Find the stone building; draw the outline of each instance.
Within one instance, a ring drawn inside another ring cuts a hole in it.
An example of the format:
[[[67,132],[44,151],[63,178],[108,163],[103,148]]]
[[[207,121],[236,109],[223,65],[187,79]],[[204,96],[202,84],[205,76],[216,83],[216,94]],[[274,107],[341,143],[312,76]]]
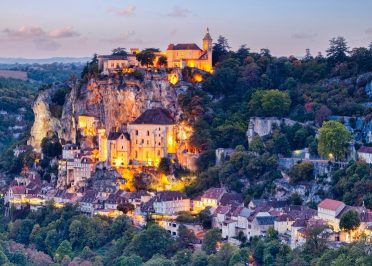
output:
[[[175,126],[175,122],[167,110],[160,108],[148,109],[134,121],[126,126],[126,132],[111,132],[107,137],[104,129],[98,130],[99,134],[99,155],[100,161],[106,161],[109,166],[116,167],[125,167],[129,165],[152,166],[157,166],[163,157],[174,157],[176,153],[177,149]]]

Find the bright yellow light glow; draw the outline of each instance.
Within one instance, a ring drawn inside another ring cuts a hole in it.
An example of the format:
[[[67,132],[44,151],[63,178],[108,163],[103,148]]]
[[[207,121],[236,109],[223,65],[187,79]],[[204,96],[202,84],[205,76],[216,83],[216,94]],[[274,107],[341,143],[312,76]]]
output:
[[[172,74],[168,75],[168,81],[172,84],[174,85],[178,83],[179,79],[177,74]]]
[[[195,73],[193,76],[193,80],[196,82],[202,82],[203,80],[203,76],[199,73]]]

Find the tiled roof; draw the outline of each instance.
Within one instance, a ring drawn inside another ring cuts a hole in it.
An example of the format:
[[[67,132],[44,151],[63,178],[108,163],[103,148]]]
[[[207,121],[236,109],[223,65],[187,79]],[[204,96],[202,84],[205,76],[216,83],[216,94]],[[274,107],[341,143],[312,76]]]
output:
[[[220,201],[220,204],[225,205],[239,205],[243,203],[243,198],[241,194],[235,193],[225,193],[222,197]]]
[[[273,225],[275,220],[275,217],[271,216],[256,216],[257,223],[260,225]]]
[[[175,44],[171,44],[168,46],[168,50],[201,50],[197,44],[193,43],[188,43],[184,44],[179,44],[173,45]]]
[[[225,192],[226,191],[222,188],[210,188],[204,192],[202,196],[202,198],[215,199],[219,199]]]
[[[372,154],[372,147],[362,146],[358,151],[358,152],[363,153],[365,153]]]
[[[151,109],[147,110],[143,113],[134,121],[130,124],[149,124],[166,125],[170,125],[175,123],[174,119],[172,118],[170,114],[166,109],[160,108],[153,108],[155,109]]]
[[[318,204],[318,208],[328,209],[331,210],[335,211],[340,207],[346,205],[343,202],[331,199],[324,199],[323,201]]]

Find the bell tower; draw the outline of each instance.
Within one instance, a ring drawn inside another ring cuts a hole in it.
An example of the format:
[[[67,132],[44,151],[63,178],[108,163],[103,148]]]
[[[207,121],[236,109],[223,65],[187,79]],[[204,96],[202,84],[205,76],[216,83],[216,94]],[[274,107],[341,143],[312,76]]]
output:
[[[207,57],[207,63],[204,68],[204,70],[209,71],[207,72],[211,72],[213,71],[212,66],[212,41],[213,41],[211,37],[209,32],[209,28],[207,28],[207,31],[205,36],[203,39],[203,50],[205,55],[206,53]]]
[[[203,50],[206,51],[212,51],[212,39],[209,32],[209,28],[207,28],[207,31],[205,37],[203,39]]]

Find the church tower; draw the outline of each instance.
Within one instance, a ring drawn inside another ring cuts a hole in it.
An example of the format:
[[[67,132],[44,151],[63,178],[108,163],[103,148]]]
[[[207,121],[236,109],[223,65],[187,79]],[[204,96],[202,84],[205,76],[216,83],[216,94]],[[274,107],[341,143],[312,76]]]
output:
[[[207,52],[209,69],[212,70],[212,41],[213,41],[211,37],[209,32],[209,28],[207,28],[207,31],[205,37],[203,39],[203,51],[206,52]]]

